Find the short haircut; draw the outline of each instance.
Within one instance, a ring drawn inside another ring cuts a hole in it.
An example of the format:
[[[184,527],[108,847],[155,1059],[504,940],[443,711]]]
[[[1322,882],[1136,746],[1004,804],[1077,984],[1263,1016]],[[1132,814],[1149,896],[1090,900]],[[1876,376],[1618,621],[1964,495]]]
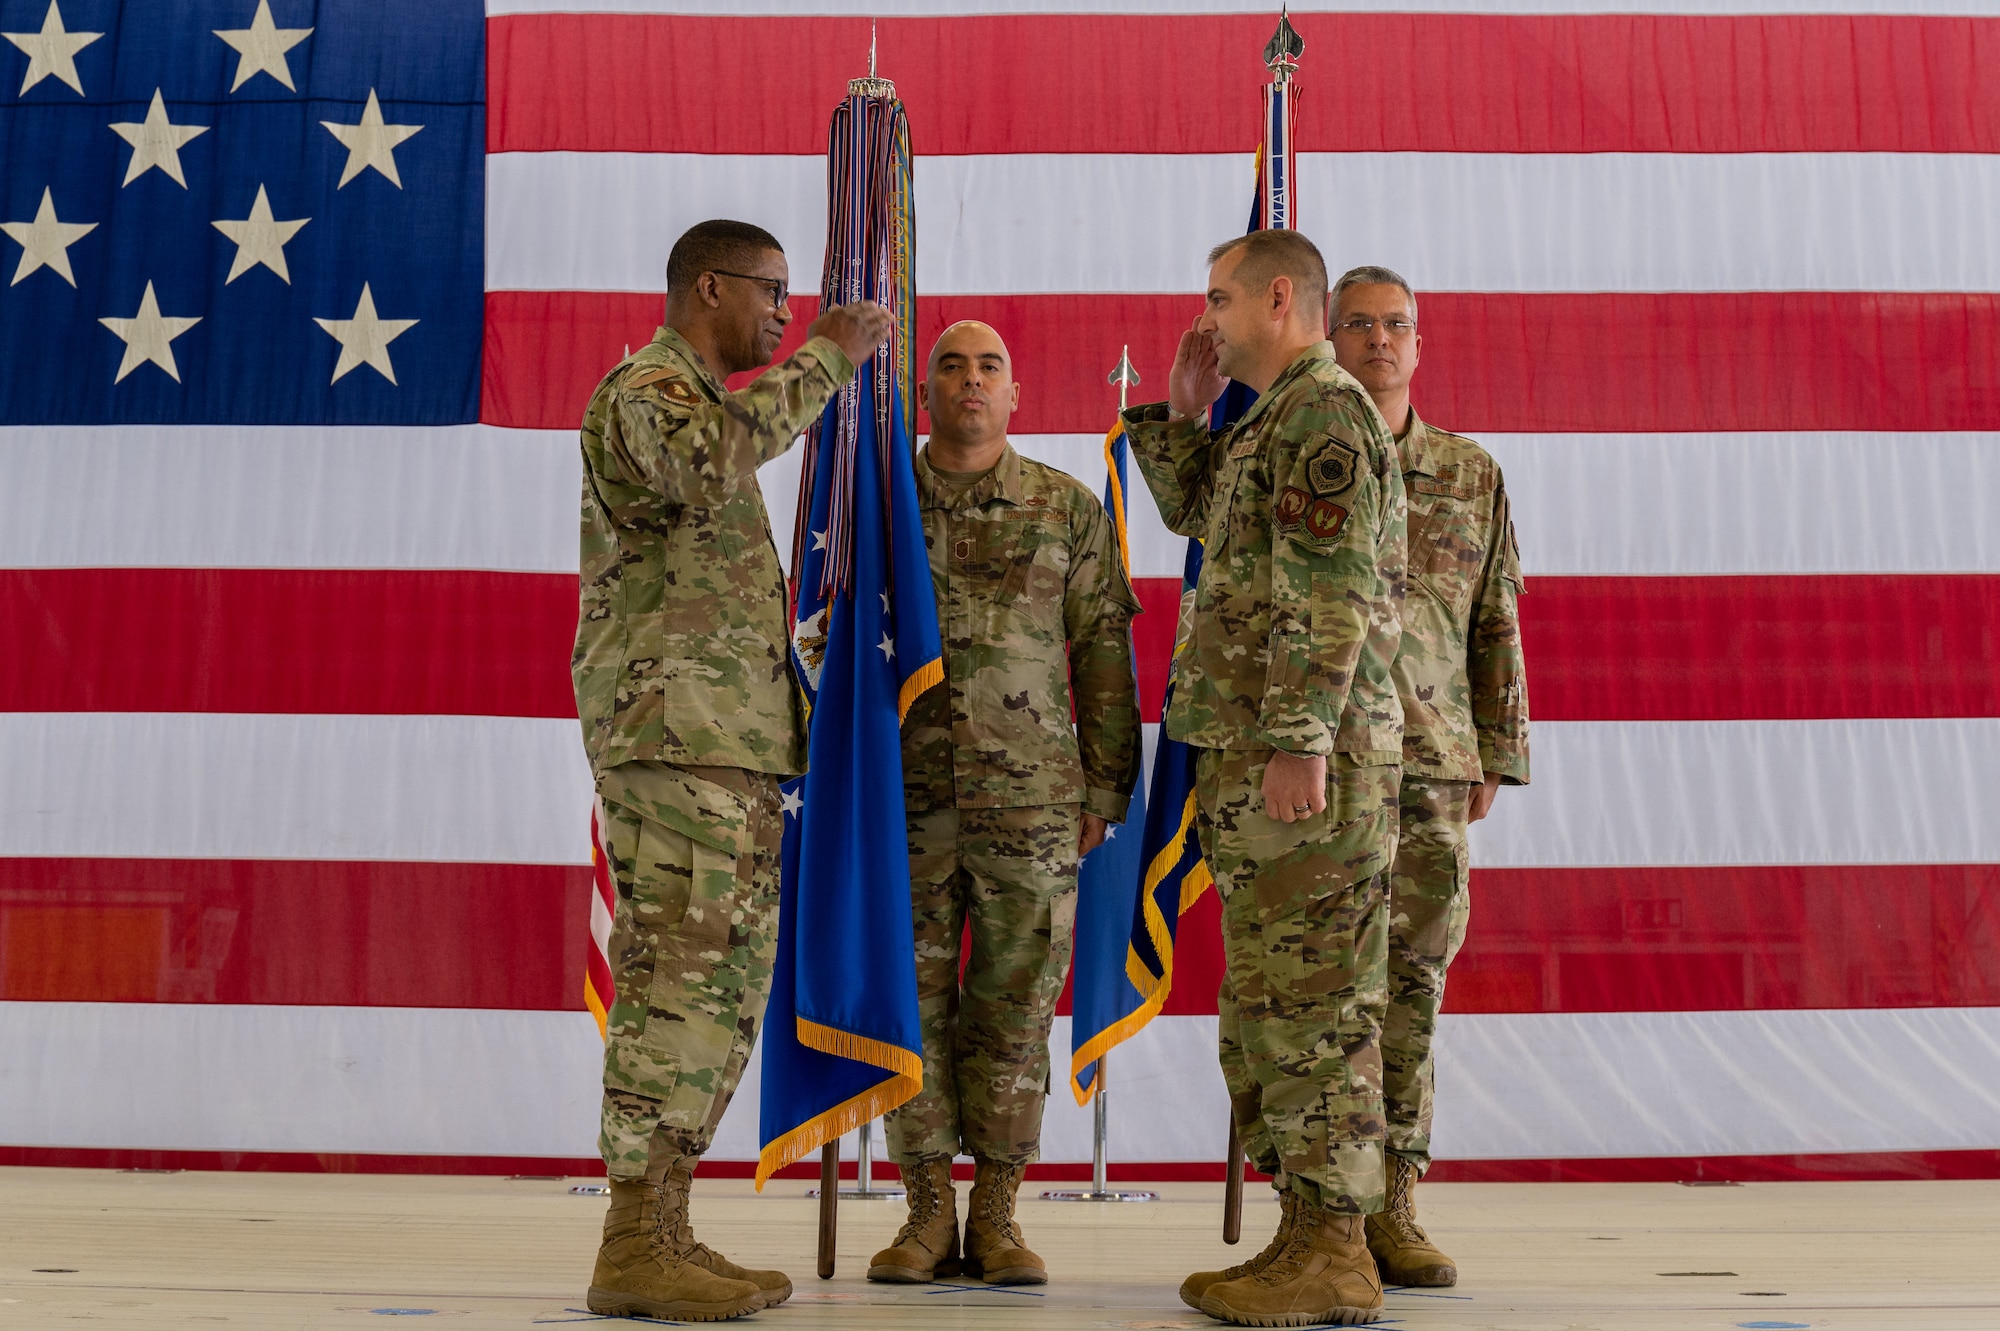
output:
[[[1417,300],[1409,283],[1398,273],[1385,267],[1369,265],[1356,267],[1343,274],[1334,288],[1333,310],[1337,313],[1341,296],[1348,287],[1360,285],[1393,285],[1401,288],[1409,299],[1411,319],[1417,318]]]
[[[1264,288],[1281,275],[1293,281],[1295,306],[1302,309],[1324,311],[1328,279],[1324,259],[1315,244],[1300,231],[1285,229],[1270,229],[1251,232],[1216,246],[1207,256],[1210,267],[1231,253],[1242,253],[1238,277],[1247,287]]]
[[[754,263],[761,254],[768,251],[783,253],[782,246],[775,236],[754,224],[726,219],[713,219],[696,224],[681,235],[672,248],[665,268],[669,292],[689,291],[703,273],[725,270],[740,271]]]

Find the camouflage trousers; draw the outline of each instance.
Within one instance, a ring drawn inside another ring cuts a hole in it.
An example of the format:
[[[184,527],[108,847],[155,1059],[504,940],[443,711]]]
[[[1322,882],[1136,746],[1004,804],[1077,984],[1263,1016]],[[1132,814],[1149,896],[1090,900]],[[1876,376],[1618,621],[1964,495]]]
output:
[[[1389,1005],[1381,1038],[1389,1150],[1412,1160],[1422,1172],[1429,1168],[1434,1094],[1433,1047],[1448,967],[1464,941],[1470,912],[1467,819],[1473,783],[1406,776],[1401,783],[1398,851],[1390,878]]]
[[[608,1015],[600,1147],[610,1177],[627,1181],[645,1178],[657,1131],[676,1155],[705,1151],[743,1073],[767,1000],[775,954],[782,824],[778,777],[742,769],[631,762],[600,772],[596,785],[604,808],[603,838],[617,894],[609,956],[617,998]]]
[[[885,1117],[890,1155],[900,1164],[963,1154],[1009,1164],[1035,1160],[1049,1081],[1049,1032],[1071,957],[1077,888],[1080,805],[1064,804],[1007,808],[945,808],[907,815],[918,992],[923,1042],[923,1091]],[[961,945],[969,926],[970,951],[961,977]]]
[[[1361,1215],[1381,1211],[1385,1196],[1385,1131],[1380,1037],[1387,998],[1388,869],[1395,846],[1399,767],[1355,767],[1330,759],[1327,810],[1291,825],[1265,816],[1261,786],[1268,750],[1203,750],[1198,754],[1196,784],[1201,847],[1222,902],[1226,971],[1220,994],[1219,1055],[1239,1136],[1253,1164],[1321,1209]]]

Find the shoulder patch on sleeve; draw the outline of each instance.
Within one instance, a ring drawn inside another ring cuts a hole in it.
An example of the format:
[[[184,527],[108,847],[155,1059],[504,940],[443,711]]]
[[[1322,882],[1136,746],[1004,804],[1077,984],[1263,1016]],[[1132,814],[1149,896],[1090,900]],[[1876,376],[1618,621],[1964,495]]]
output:
[[[703,400],[701,395],[673,366],[659,366],[639,372],[625,381],[624,388],[635,390],[651,386],[670,402],[685,406],[698,406]]]
[[[1349,515],[1348,510],[1325,499],[1317,499],[1308,507],[1303,519],[1303,526],[1310,535],[1319,540],[1331,540],[1340,533]]]
[[[1331,498],[1344,493],[1354,485],[1360,469],[1359,451],[1329,435],[1320,435],[1317,441],[1318,445],[1306,465],[1306,478],[1314,495],[1324,498]]]

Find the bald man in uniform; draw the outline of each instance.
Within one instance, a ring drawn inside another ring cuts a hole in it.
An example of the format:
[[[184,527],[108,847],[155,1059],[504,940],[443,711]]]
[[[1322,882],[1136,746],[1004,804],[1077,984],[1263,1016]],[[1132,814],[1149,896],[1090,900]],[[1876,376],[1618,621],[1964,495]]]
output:
[[[1128,623],[1139,605],[1122,566],[1109,516],[1086,487],[1056,469],[1021,456],[1007,441],[1007,424],[1020,399],[1007,346],[991,327],[966,321],[948,328],[934,345],[919,396],[933,427],[914,469],[943,636],[946,686],[921,695],[904,723],[903,753],[924,1070],[924,1090],[887,1117],[889,1148],[908,1190],[909,1217],[894,1243],[871,1262],[870,1280],[912,1284],[959,1272],[996,1284],[1044,1284],[1047,1266],[1026,1244],[1012,1213],[1025,1166],[1036,1157],[1049,1076],[1048,1035],[1071,954],[1079,860],[1123,817],[1140,767],[1140,728]],[[975,1179],[961,1241],[950,1169],[961,1151],[975,1160]],[[961,943],[970,925],[970,951],[961,981]]]

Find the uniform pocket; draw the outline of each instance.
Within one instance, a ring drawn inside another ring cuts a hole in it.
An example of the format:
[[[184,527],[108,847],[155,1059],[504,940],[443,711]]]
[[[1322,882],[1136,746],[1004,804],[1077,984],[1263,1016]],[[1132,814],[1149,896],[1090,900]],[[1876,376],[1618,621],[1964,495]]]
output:
[[[1469,608],[1471,591],[1486,556],[1484,541],[1467,506],[1447,497],[1434,497],[1421,513],[1413,504],[1409,518],[1410,572],[1414,578],[1456,614],[1461,616]]]

